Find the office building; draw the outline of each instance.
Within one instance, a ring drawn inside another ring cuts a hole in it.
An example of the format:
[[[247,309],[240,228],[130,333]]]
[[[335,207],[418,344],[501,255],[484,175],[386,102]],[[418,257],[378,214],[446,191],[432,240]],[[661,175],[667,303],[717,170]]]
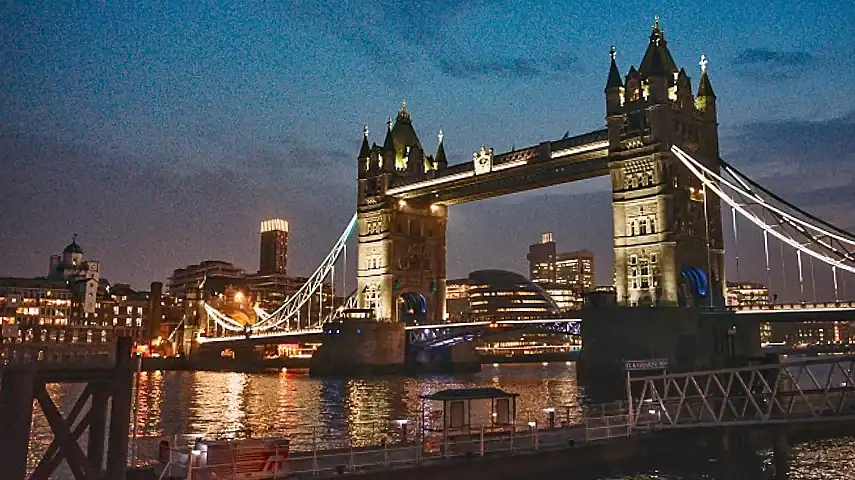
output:
[[[553,232],[542,233],[540,243],[530,245],[527,257],[529,264],[529,277],[531,281],[543,285],[548,285],[562,301],[566,308],[571,308],[570,305],[578,305],[583,294],[593,290],[595,285],[594,266],[594,253],[584,250],[562,253],[558,253]]]
[[[468,279],[463,279],[446,280],[446,323],[456,323],[468,321],[471,316],[471,309],[469,303],[469,286]]]
[[[765,285],[759,283],[747,282],[727,282],[726,292],[727,306],[761,306],[770,304],[770,297],[768,289]]]
[[[65,326],[70,324],[72,315],[72,293],[66,281],[62,280],[42,278],[8,278],[0,278],[0,324],[7,325],[29,326],[54,325]]]
[[[245,271],[228,262],[213,260],[207,260],[197,264],[174,270],[172,275],[168,280],[168,291],[171,296],[181,300],[189,298],[193,298],[198,299],[198,290],[204,287],[203,282],[208,278],[216,277],[222,279],[221,284],[230,279],[237,281],[243,279],[245,275]]]
[[[503,319],[518,320],[548,316],[556,314],[561,310],[545,290],[537,284],[514,272],[499,270],[483,270],[470,273],[468,277],[468,295],[473,320],[492,320]]]

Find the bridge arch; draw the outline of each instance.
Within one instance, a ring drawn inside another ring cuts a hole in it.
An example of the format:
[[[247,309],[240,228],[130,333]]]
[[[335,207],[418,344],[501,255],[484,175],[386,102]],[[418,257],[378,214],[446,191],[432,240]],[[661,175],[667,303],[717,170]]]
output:
[[[397,298],[398,317],[399,321],[408,325],[427,324],[429,302],[426,296],[421,293],[413,291],[408,291],[400,294]]]

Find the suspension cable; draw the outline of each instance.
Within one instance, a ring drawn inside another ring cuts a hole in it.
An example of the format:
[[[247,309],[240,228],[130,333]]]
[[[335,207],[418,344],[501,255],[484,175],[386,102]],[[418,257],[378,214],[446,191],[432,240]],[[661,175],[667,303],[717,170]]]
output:
[[[855,245],[855,235],[837,228],[840,234],[833,233],[796,217],[771,204],[756,194],[739,187],[694,159],[678,147],[672,145],[672,150],[687,167],[692,164],[690,168],[695,176],[701,179],[706,183],[711,181],[701,174],[700,170],[715,179],[715,183],[722,183],[744,196],[750,198],[767,210],[771,210],[787,220],[816,231],[822,234],[836,239],[841,242]],[[732,168],[726,165],[726,170],[741,183],[743,183],[741,179],[731,172]],[[747,213],[737,204],[736,209],[747,218]],[[726,195],[723,191],[716,188],[718,195],[723,195],[732,201],[734,200]],[[789,207],[800,212],[797,208],[783,202]],[[804,214],[810,218],[810,214]],[[837,251],[832,246],[832,250]]]
[[[750,221],[760,228],[792,247],[818,259],[829,265],[835,265],[842,269],[855,274],[855,267],[851,266],[820,253],[806,248],[801,244],[790,237],[783,234],[772,228],[762,220],[752,213],[747,211],[732,198],[717,186],[716,182],[711,180],[698,169],[700,168],[710,171],[676,146],[672,146],[672,151],[681,161],[695,176],[703,181],[716,195],[738,211],[742,216]],[[763,201],[763,206],[767,208],[773,208],[767,203]],[[723,179],[721,180],[724,183],[733,185]],[[712,171],[711,175],[716,175]]]
[[[803,267],[802,263],[801,250],[797,250],[797,259],[799,276],[800,294],[800,301],[804,304],[804,290]]]
[[[737,282],[741,282],[740,270],[739,261],[739,247],[737,229],[737,221],[736,210],[731,207],[733,230],[734,246],[735,254],[736,274]]]
[[[307,302],[309,302],[307,327],[311,327],[311,300],[315,292],[322,288],[323,282],[331,270],[346,245],[347,240],[355,229],[358,215],[354,214],[347,226],[331,250],[309,278],[294,295],[290,297],[279,307],[273,312],[268,314],[262,310],[261,320],[252,326],[246,327],[211,307],[211,312],[217,312],[211,315],[221,327],[235,331],[236,326],[240,325],[241,331],[248,329],[250,333],[265,331],[278,327],[284,323],[290,328],[292,317],[297,316],[299,329],[300,311]],[[319,311],[323,307],[319,304]]]

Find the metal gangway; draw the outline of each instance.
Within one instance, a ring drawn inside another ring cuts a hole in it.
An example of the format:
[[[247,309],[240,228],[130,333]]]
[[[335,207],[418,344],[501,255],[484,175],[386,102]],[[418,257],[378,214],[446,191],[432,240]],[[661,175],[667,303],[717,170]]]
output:
[[[780,424],[855,420],[855,356],[840,355],[751,365],[742,367],[684,373],[666,373],[627,379],[632,393],[631,420],[632,425],[650,425],[652,420],[664,429],[747,425]]]

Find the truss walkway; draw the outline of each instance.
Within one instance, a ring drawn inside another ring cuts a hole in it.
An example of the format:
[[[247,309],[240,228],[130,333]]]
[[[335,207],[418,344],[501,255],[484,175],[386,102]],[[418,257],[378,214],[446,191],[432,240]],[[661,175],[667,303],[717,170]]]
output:
[[[750,425],[794,424],[798,423],[855,420],[855,356],[828,356],[818,358],[781,363],[756,365],[738,368],[681,373],[669,373],[628,379],[633,393],[631,416],[633,425],[649,425],[652,421],[660,424],[662,429]]]

